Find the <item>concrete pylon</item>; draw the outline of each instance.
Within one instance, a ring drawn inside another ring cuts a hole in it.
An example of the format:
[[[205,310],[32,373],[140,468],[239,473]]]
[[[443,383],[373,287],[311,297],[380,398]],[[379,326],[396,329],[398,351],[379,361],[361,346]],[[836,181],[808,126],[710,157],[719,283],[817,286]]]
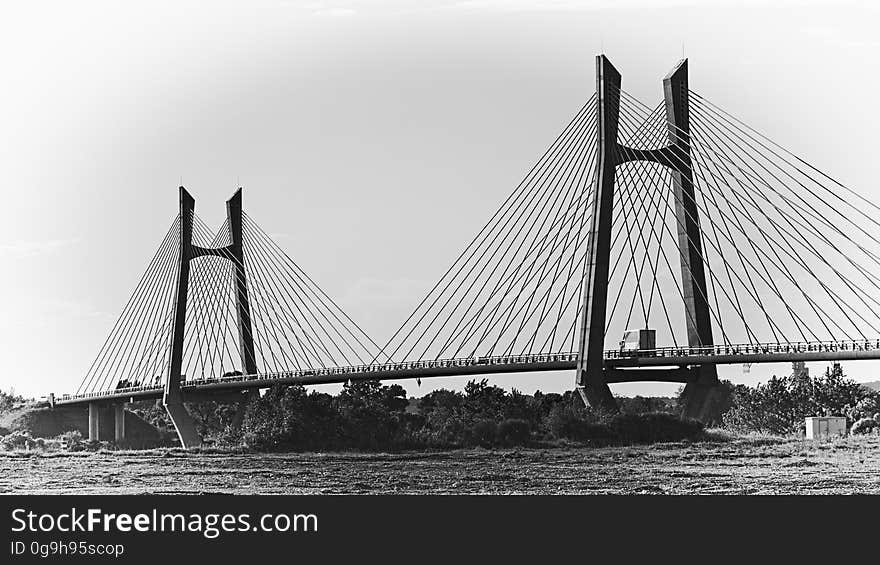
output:
[[[619,94],[621,75],[604,54],[596,57],[597,87],[597,168],[590,206],[591,210],[587,252],[587,267],[583,293],[584,297],[576,375],[576,386],[585,402],[601,411],[616,412],[618,407],[604,376],[604,339],[606,318],[615,176],[617,161],[617,137],[619,110]]]
[[[704,256],[700,226],[700,217],[694,186],[690,137],[690,113],[688,91],[688,61],[684,58],[663,80],[669,147],[675,158],[666,164],[671,170],[672,186],[678,232],[678,245],[680,256],[682,294],[684,301],[688,340],[690,347],[713,346],[713,339],[704,266]],[[686,384],[682,396],[685,404],[684,416],[705,421],[717,394],[719,382],[715,365],[704,364],[691,368],[695,378]]]
[[[230,228],[231,242],[228,246],[217,249],[203,248],[192,243],[193,222],[195,201],[185,188],[180,186],[180,221],[179,277],[175,294],[172,336],[171,360],[163,394],[163,404],[177,432],[181,445],[186,448],[197,446],[202,443],[193,421],[184,404],[184,396],[181,390],[182,368],[190,262],[194,259],[204,256],[214,256],[232,260],[235,266],[235,277],[240,353],[243,372],[249,374],[257,374],[256,359],[252,331],[242,236],[242,191],[240,187],[227,202],[227,215]]]
[[[668,146],[647,150],[628,147],[618,143],[618,133],[621,75],[604,54],[597,57],[597,168],[592,195],[590,227],[587,252],[587,268],[583,291],[584,305],[582,316],[576,379],[576,387],[585,401],[598,410],[616,412],[618,408],[607,383],[604,355],[609,267],[616,167],[630,161],[652,161],[671,169],[678,234],[678,245],[681,262],[682,286],[689,344],[693,347],[713,345],[709,305],[707,296],[698,208],[695,195],[691,158],[687,59],[682,60],[663,80],[667,124]],[[691,367],[689,380],[684,389],[685,415],[692,418],[706,419],[719,385],[715,364]]]
[[[195,201],[182,185],[180,190],[180,204],[179,227],[180,231],[178,279],[174,303],[174,318],[172,332],[171,360],[163,394],[163,404],[175,428],[182,447],[187,448],[197,446],[202,442],[196,430],[194,422],[184,406],[180,384],[182,367],[190,262],[193,256],[192,243],[192,226]]]

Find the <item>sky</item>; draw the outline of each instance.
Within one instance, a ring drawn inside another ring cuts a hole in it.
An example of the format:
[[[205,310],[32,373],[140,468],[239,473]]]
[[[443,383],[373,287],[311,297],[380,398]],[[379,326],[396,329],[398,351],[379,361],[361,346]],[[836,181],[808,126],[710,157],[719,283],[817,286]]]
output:
[[[877,106],[880,8],[873,2],[624,0],[410,2],[371,0],[328,2],[46,2],[3,3],[0,13],[0,165],[3,195],[0,228],[0,350],[4,367],[0,388],[32,396],[74,391],[177,212],[177,186],[184,184],[196,198],[197,213],[211,226],[223,222],[226,198],[243,185],[245,210],[378,342],[385,341],[595,89],[594,56],[604,51],[623,74],[624,89],[652,106],[662,98],[661,79],[683,56],[690,58],[690,87],[876,203],[880,201],[875,141],[867,134],[880,128]],[[529,392],[571,389],[572,373],[492,377],[491,382]],[[786,364],[723,368],[720,376],[750,385],[790,369]],[[462,388],[467,378],[404,382],[409,394],[421,395],[437,387]],[[614,386],[618,394],[672,394],[677,386],[646,383]],[[846,374],[860,381],[878,380],[877,363],[845,363]]]

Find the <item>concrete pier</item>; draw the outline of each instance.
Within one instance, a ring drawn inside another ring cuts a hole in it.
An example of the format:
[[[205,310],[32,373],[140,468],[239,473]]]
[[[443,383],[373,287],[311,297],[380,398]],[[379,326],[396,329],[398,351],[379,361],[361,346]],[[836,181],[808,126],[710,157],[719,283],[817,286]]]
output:
[[[114,437],[116,442],[119,442],[125,439],[125,405],[121,403],[114,405],[114,410],[115,432]]]
[[[88,406],[89,415],[88,418],[88,437],[89,441],[99,441],[99,423],[100,404],[92,402]]]

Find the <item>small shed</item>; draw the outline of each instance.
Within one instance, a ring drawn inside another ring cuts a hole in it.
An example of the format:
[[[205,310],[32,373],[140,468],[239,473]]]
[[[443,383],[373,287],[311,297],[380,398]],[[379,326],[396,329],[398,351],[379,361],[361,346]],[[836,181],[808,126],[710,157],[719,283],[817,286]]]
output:
[[[845,417],[829,416],[821,417],[806,417],[806,439],[823,439],[838,436],[845,436],[847,432]]]

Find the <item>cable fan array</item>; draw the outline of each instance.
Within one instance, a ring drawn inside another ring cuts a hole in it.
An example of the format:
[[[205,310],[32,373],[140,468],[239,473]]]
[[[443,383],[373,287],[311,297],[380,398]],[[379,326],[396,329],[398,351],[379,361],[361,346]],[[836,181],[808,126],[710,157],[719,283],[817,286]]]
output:
[[[692,275],[682,257],[686,243],[699,244],[714,344],[734,345],[876,339],[880,334],[880,236],[879,207],[802,160],[694,92],[688,92],[689,132],[668,121],[663,103],[651,109],[626,92],[612,87],[606,96],[619,107],[619,150],[664,148],[675,138],[688,142],[690,162],[679,153],[665,152],[667,162],[627,161],[617,167],[615,176],[605,335],[606,348],[615,349],[624,330],[654,328],[658,347],[689,345],[682,278]],[[382,348],[372,341],[247,214],[242,214],[242,263],[227,248],[231,242],[229,221],[214,233],[193,213],[193,245],[216,251],[190,259],[182,373],[188,381],[243,373],[240,331],[253,341],[257,372],[267,373],[396,362],[576,352],[581,320],[588,238],[597,168],[597,99],[595,95],[582,106],[544,154]],[[175,295],[179,274],[181,218],[176,218],[76,393],[81,394],[139,385],[161,385],[169,372]],[[672,181],[675,169],[692,175],[699,242],[691,241],[682,224],[689,213]],[[239,327],[239,303],[245,298],[241,288],[246,287],[252,324]]]
[[[400,360],[414,360],[571,351],[576,340],[590,215],[589,207],[596,164],[596,99],[594,95],[582,107],[550,147],[383,348],[390,357]]]
[[[164,333],[169,333],[172,319],[171,310],[179,268],[178,263],[180,244],[180,218],[178,214],[172,224],[93,362],[77,389],[76,394],[83,394],[154,381],[161,382],[158,378],[163,366],[167,367],[170,353],[170,337],[164,341],[156,338]]]
[[[654,328],[658,347],[688,345],[685,300],[681,279],[692,274],[682,262],[679,234],[687,211],[672,185],[672,168],[692,172],[708,303],[715,344],[787,343],[866,339],[880,335],[878,270],[876,206],[788,152],[696,94],[689,93],[691,163],[672,156],[673,162],[627,161],[616,168],[605,337],[607,348],[615,349],[624,330]],[[589,206],[596,174],[596,96],[591,97],[546,152],[382,349],[398,361],[505,355],[551,354],[576,351],[582,304],[587,235],[591,214]],[[655,149],[669,145],[671,134],[688,140],[688,136],[668,120],[663,103],[651,109],[621,89],[607,93],[620,106],[618,141],[624,148]]]
[[[236,280],[243,267],[251,319],[250,330],[244,325],[244,335],[253,340],[256,366],[259,374],[365,364],[377,358],[379,348],[347,314],[245,213],[242,218],[244,265],[226,248],[231,242],[228,221],[214,234],[196,214],[192,216],[192,242],[195,246],[217,250],[218,255],[202,255],[190,259],[182,370],[185,380],[213,378],[244,373],[238,321],[238,301],[244,297]],[[180,221],[179,216],[172,225],[97,357],[78,388],[77,394],[134,386],[163,384],[170,366],[174,300],[179,273]]]
[[[880,335],[880,306],[877,296],[880,261],[874,251],[879,237],[876,206],[693,92],[689,96],[691,166],[678,157],[669,165],[692,172],[707,290],[704,297],[708,303],[715,344],[789,343],[871,339]],[[672,190],[670,169],[657,163],[637,161],[618,167],[616,190],[638,194],[635,205],[621,211],[634,217],[626,231],[627,248],[616,251],[627,265],[618,279],[610,279],[609,289],[617,289],[613,303],[610,291],[607,336],[615,336],[626,327],[656,328],[659,345],[686,345],[684,297],[681,291],[682,268],[678,248],[679,221],[675,208],[681,208],[681,197]],[[663,104],[651,109],[621,89],[619,93],[621,143],[635,147],[654,148],[668,144],[669,132],[686,139],[687,134],[668,121]],[[621,303],[629,306],[623,311],[614,308]]]

